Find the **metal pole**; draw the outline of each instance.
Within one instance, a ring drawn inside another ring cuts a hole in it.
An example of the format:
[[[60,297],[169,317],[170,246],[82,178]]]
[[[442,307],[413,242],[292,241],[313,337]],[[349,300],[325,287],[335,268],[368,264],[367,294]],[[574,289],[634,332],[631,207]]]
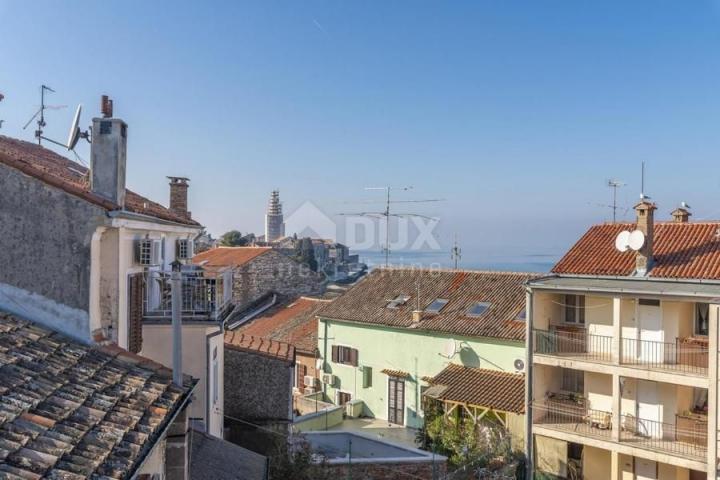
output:
[[[386,220],[386,231],[385,254],[385,267],[387,268],[389,264],[389,226],[390,204],[390,187],[387,187],[387,201],[385,214]]]
[[[173,382],[179,386],[183,386],[182,359],[182,318],[181,314],[182,300],[182,277],[180,269],[181,265],[177,260],[172,263],[171,284],[172,331],[173,341]]]

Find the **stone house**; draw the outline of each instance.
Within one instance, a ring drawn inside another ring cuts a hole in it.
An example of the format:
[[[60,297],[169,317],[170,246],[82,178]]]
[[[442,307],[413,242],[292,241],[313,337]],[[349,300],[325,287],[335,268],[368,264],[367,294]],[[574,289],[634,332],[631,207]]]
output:
[[[313,271],[307,266],[269,247],[218,247],[198,254],[193,259],[193,263],[204,268],[230,268],[233,272],[232,296],[234,304],[242,307],[254,302],[269,292],[273,292],[285,298],[292,298],[305,295],[318,295],[324,293],[326,280],[324,275]]]
[[[199,307],[195,301],[184,315],[202,323],[184,325],[184,371],[200,380],[189,415],[215,435],[222,435],[222,393],[211,406],[205,402],[213,388],[210,375],[213,358],[222,367],[222,316],[230,307],[229,297],[221,297],[225,280],[220,272],[203,272],[190,265],[194,239],[203,229],[187,210],[188,179],[171,176],[169,209],[126,188],[128,125],[114,116],[104,100],[103,116],[93,119],[90,169],[41,146],[0,135],[0,228],[4,248],[0,250],[0,308],[64,333],[83,342],[109,342],[170,366],[172,349],[166,340],[169,336],[169,272],[171,263],[177,260],[185,264],[183,278],[192,285],[184,287],[184,292],[194,293],[194,286],[211,288],[217,298]],[[222,371],[213,376],[222,382]]]

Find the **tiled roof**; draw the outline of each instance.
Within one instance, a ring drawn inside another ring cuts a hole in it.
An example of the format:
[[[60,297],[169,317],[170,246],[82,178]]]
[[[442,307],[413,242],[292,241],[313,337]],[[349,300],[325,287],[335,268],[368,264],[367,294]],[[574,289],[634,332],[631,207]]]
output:
[[[115,347],[93,348],[31,323],[0,313],[0,479],[37,479],[129,478],[155,444],[174,414],[188,398],[194,384],[188,376],[184,388],[173,386],[170,371],[158,364]]]
[[[493,370],[460,366],[455,364],[450,364],[431,380],[433,391],[438,392],[432,397],[440,400],[467,404],[505,412],[524,413],[525,375]]]
[[[389,376],[400,378],[409,378],[411,377],[410,373],[401,370],[391,369],[382,369],[381,372],[382,373]]]
[[[89,170],[85,167],[41,146],[24,141],[0,135],[0,162],[48,184],[110,211],[121,209],[118,205],[90,191],[88,174]],[[146,215],[173,222],[195,226],[200,225],[192,219],[187,219],[172,212],[168,208],[126,189],[125,210],[131,212]]]
[[[314,355],[317,348],[318,324],[316,312],[330,301],[304,297],[300,297],[290,302],[274,307],[236,329],[235,332],[253,336],[292,344],[298,352],[308,355]]]
[[[256,337],[233,331],[226,331],[224,337],[225,349],[231,349],[264,355],[291,362],[295,361],[295,347],[287,343]]]
[[[489,337],[519,341],[525,339],[525,322],[515,320],[525,307],[525,282],[539,275],[526,273],[440,270],[380,268],[373,271],[344,294],[318,312],[320,317],[361,323],[422,330],[476,337]],[[423,310],[436,299],[450,300],[438,314],[424,313],[420,322],[413,323],[412,312],[418,306]],[[482,315],[475,317],[468,315],[468,308],[479,302],[487,302],[491,305]],[[409,297],[406,303],[395,308],[387,308],[388,303],[400,295]],[[419,286],[419,302],[417,295]]]
[[[648,277],[687,279],[707,279],[720,280],[720,222],[677,223],[673,222],[656,222],[654,226],[653,256],[654,262]],[[618,251],[615,246],[616,235],[624,230],[635,230],[634,223],[596,225],[590,228],[553,268],[553,273],[564,274],[614,276],[627,276],[634,273],[636,252],[629,250],[625,252]]]
[[[193,263],[211,267],[240,266],[245,264],[257,257],[271,250],[271,247],[217,247],[198,254],[193,257]]]
[[[222,480],[231,479],[254,480],[264,480],[266,476],[266,457],[229,442],[196,430],[190,430],[190,443],[191,447],[190,458],[190,473],[189,478],[193,480]]]

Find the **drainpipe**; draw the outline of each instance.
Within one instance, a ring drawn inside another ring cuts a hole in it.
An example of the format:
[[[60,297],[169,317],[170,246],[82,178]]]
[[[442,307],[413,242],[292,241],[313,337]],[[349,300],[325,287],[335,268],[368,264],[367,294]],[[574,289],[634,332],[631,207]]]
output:
[[[323,366],[322,373],[327,373],[327,342],[328,330],[327,321],[322,320],[324,329],[323,340]],[[323,396],[327,398],[327,384],[323,383]]]
[[[173,382],[178,386],[182,387],[183,383],[182,362],[182,320],[181,315],[182,297],[182,287],[181,264],[177,259],[172,263],[171,284],[172,331],[173,341]]]

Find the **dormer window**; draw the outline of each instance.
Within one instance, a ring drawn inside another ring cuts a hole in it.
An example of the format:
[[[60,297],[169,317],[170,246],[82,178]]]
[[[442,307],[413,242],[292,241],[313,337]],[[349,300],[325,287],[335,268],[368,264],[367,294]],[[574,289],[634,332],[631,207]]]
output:
[[[471,306],[467,311],[467,315],[473,317],[478,317],[483,315],[491,305],[489,302],[477,302]]]
[[[425,313],[437,314],[446,306],[449,301],[448,299],[443,299],[439,298],[436,299],[429,305],[425,308]]]
[[[409,296],[405,295],[399,295],[394,299],[387,304],[385,308],[396,309],[400,306],[405,305],[405,304],[410,298]]]
[[[524,322],[526,321],[526,310],[524,307],[518,314],[515,318],[515,321]]]

